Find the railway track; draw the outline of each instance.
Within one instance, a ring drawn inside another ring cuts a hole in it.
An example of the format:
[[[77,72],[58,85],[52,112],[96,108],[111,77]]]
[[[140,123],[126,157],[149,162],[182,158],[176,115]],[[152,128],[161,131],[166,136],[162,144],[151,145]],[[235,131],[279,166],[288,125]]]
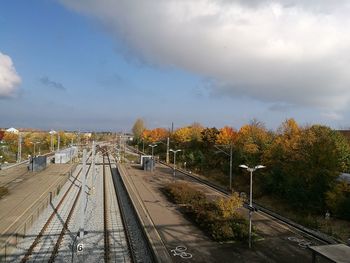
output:
[[[107,262],[105,263],[110,262],[110,246],[109,237],[108,222],[108,218],[107,209],[108,205],[107,200],[108,200],[107,196],[107,192],[106,187],[107,189],[106,182],[106,170],[105,172],[106,166],[105,160],[106,154],[108,158],[108,153],[104,153],[102,158],[103,158],[103,205],[103,212],[104,232],[104,261]]]
[[[45,243],[45,240],[43,240],[44,236],[48,231],[50,227],[54,227],[53,221],[55,217],[59,214],[58,212],[61,207],[63,207],[67,200],[66,201],[67,196],[72,192],[73,186],[76,186],[76,182],[81,173],[83,169],[82,167],[74,178],[69,187],[59,202],[57,206],[56,206],[39,233],[35,238],[35,239],[23,257],[20,262],[26,262],[30,260],[35,250],[41,242],[42,247]],[[66,232],[68,228],[68,225],[76,207],[77,202],[79,199],[81,192],[82,187],[80,184],[78,192],[75,196],[72,206],[69,210],[67,217],[64,221],[63,226],[54,245],[48,262],[54,262],[55,258],[56,257],[61,243]],[[89,172],[91,165],[89,165],[85,175],[86,176]],[[91,153],[88,158],[88,160],[91,156]]]
[[[113,180],[114,187],[117,195],[117,200],[123,225],[130,256],[132,262],[136,263],[137,262],[155,262],[154,256],[148,240],[144,232],[143,231],[143,227],[140,222],[135,211],[129,195],[126,189],[120,176],[117,168],[112,169],[111,161],[107,153],[107,157]]]

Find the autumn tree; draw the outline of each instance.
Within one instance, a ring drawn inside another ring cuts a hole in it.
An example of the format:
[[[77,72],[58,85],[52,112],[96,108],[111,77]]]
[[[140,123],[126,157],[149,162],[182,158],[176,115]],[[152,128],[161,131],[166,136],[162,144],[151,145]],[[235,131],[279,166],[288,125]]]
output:
[[[143,131],[141,136],[142,140],[143,140],[148,143],[155,143],[163,140],[167,138],[169,134],[167,130],[164,128],[156,128],[152,130],[145,129],[144,131]]]
[[[143,119],[139,118],[140,119],[137,119],[132,128],[132,131],[134,136],[136,140],[140,140],[141,137],[144,130],[146,129],[145,126]]]
[[[191,127],[187,126],[188,127],[183,127],[178,129],[174,132],[173,136],[176,142],[180,143],[184,143],[189,142],[191,141],[192,137]]]
[[[262,123],[255,120],[253,120],[250,124],[242,126],[239,131],[237,135],[236,146],[236,156],[240,163],[244,163],[248,165],[253,166],[261,163],[263,153],[267,150],[272,140],[273,136],[265,127]]]
[[[266,186],[266,192],[272,193],[286,200],[293,206],[302,210],[322,212],[325,208],[325,201],[327,193],[333,188],[342,169],[346,169],[350,165],[344,156],[349,156],[350,148],[344,139],[342,139],[338,133],[325,126],[315,125],[301,129],[293,121],[289,120],[280,127],[279,132],[271,147],[264,156],[264,159],[269,168],[260,184]]]
[[[234,143],[237,138],[237,133],[232,127],[226,126],[222,128],[221,128],[217,137],[216,144],[223,145],[230,145],[234,144]]]
[[[18,142],[18,134],[10,132],[5,132],[4,136],[2,140],[5,145],[2,145],[6,147],[7,148],[7,152],[15,153],[17,152]]]
[[[271,147],[264,151],[262,159],[262,163],[267,166],[269,171],[268,176],[264,177],[261,177],[261,183],[264,187],[266,192],[270,192],[281,195],[281,196],[285,195],[287,181],[289,180],[287,175],[296,172],[293,169],[293,165],[286,165],[287,161],[288,162],[294,163],[299,157],[297,157],[300,138],[302,130],[298,125],[294,119],[288,119],[280,125],[281,126],[277,129],[277,133],[271,144]]]
[[[202,137],[201,134],[202,136],[201,132],[203,131],[204,127],[199,123],[196,122],[194,123],[189,127],[190,129],[190,136],[192,141],[201,141]]]
[[[216,143],[218,135],[219,135],[219,130],[217,128],[213,127],[214,128],[206,128],[201,131],[201,137],[202,141],[205,145],[206,147],[214,145]]]

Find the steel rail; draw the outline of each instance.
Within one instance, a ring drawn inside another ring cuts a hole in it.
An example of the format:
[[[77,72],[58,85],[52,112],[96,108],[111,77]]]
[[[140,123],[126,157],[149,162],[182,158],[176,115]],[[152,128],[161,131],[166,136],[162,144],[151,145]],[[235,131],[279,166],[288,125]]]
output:
[[[107,199],[106,178],[106,174],[105,169],[106,168],[105,157],[106,153],[103,153],[103,204],[104,228],[104,258],[105,262],[109,262],[110,260],[110,247],[109,236],[108,223],[108,219],[107,206],[108,208]]]
[[[39,233],[36,237],[35,239],[20,262],[23,263],[28,261],[30,256],[32,255],[34,249],[39,243],[41,239],[44,235],[48,227],[57,213],[58,213],[58,210],[61,206],[65,200],[68,194],[71,190],[77,179],[81,173],[82,172],[82,168],[81,167],[78,173],[74,178],[69,187],[61,199],[58,204],[54,209],[50,216],[47,220]],[[74,206],[80,194],[80,189],[79,192],[73,205]],[[90,165],[86,173],[87,175],[89,171],[91,166]],[[91,153],[89,157],[90,159],[91,155]],[[66,225],[66,224],[67,223],[63,224]]]
[[[118,197],[118,193],[116,193],[117,196],[116,196],[118,204],[122,222],[124,231],[126,238],[128,248],[130,252],[131,262],[137,262],[137,258],[135,254],[135,249],[132,240],[130,232],[129,234],[128,226],[128,222],[127,222],[124,209],[119,197]],[[109,155],[107,152],[107,156],[111,173],[112,175],[113,173],[111,163],[109,156]]]

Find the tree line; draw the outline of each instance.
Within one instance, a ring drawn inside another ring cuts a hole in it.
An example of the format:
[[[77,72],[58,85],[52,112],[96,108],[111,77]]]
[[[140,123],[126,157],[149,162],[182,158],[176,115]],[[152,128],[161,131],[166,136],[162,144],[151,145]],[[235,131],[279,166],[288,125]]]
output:
[[[233,160],[233,185],[236,191],[248,191],[249,177],[246,172],[237,167],[241,164],[252,166],[261,164],[267,167],[254,174],[254,195],[271,195],[286,201],[294,208],[303,211],[309,211],[317,213],[323,213],[327,210],[342,218],[350,219],[350,186],[346,183],[338,180],[340,173],[350,171],[350,146],[347,140],[339,133],[326,126],[320,125],[313,125],[301,126],[293,119],[289,119],[283,122],[276,131],[267,130],[264,124],[255,120],[248,124],[244,125],[238,130],[228,126],[219,129],[215,127],[204,127],[198,123],[183,127],[171,132],[165,128],[146,129],[143,121],[139,118],[132,129],[135,137],[134,143],[141,149],[150,150],[149,143],[157,143],[158,146],[154,148],[154,153],[165,159],[167,138],[170,137],[170,148],[183,150],[177,156],[177,161],[179,165],[198,173],[208,176],[215,173],[217,180],[228,186],[229,166],[229,157],[216,150],[219,148],[229,150],[232,146]]]

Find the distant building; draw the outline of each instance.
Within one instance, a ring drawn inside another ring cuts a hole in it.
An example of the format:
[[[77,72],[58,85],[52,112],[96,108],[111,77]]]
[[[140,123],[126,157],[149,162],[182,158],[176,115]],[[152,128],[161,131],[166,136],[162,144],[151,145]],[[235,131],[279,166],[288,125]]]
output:
[[[8,129],[7,128],[6,132],[10,133],[14,133],[17,134],[20,132],[18,130],[12,127]]]

